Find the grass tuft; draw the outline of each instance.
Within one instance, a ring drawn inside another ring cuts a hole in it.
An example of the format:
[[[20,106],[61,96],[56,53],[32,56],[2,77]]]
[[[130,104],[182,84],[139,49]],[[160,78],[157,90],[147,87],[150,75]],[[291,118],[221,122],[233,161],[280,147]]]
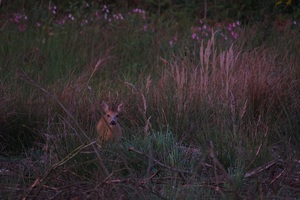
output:
[[[217,23],[196,19],[192,23],[188,17],[179,19],[170,16],[168,12],[157,15],[138,9],[131,10],[126,14],[117,12],[109,6],[93,7],[88,11],[84,5],[65,11],[59,9],[52,3],[45,7],[36,5],[27,13],[7,13],[0,20],[0,63],[0,184],[1,190],[0,195],[7,199],[21,198],[26,199],[40,198],[73,199],[78,198],[101,199],[194,199],[198,197],[232,199],[298,198],[299,160],[299,84],[299,44],[295,26],[283,33],[277,30],[277,26],[267,22],[246,26],[237,21],[227,24],[223,22]],[[98,146],[97,141],[96,125],[103,111],[99,107],[103,100],[115,105],[124,102],[125,110],[119,116],[124,135],[120,142]],[[272,31],[266,31],[266,23]]]

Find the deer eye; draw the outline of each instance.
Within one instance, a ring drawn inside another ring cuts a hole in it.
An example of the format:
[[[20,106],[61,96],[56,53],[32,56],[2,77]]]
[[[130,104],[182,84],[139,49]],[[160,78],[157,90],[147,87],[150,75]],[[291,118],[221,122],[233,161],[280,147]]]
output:
[[[119,115],[117,113],[116,117],[118,118]]]
[[[110,117],[109,113],[108,115],[107,113],[107,117]]]

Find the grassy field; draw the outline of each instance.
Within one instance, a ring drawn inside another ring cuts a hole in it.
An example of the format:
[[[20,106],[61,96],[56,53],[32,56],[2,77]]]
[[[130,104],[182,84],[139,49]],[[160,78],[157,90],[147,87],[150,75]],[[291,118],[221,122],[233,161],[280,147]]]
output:
[[[140,9],[118,11],[105,6],[64,11],[53,4],[23,11],[3,10],[0,16],[0,199],[296,199],[300,199],[300,57],[299,22],[282,19],[245,25],[236,20],[213,21],[176,15],[167,12],[159,16]],[[123,130],[121,142],[104,144],[101,148],[97,144],[96,126],[102,112],[100,105],[103,100],[116,107],[122,101],[126,105],[120,119]]]

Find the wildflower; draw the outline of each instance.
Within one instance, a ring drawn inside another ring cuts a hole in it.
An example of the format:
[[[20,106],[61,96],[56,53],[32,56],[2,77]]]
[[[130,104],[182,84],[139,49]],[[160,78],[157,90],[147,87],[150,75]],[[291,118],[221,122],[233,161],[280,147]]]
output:
[[[109,12],[110,14],[110,12],[107,6],[105,4],[102,9],[102,12],[105,12],[106,16]]]
[[[113,17],[115,20],[123,20],[124,19],[121,13],[117,14],[114,14]]]
[[[141,14],[143,19],[145,20],[146,18],[146,14],[145,10],[140,9],[136,8],[131,11],[134,13],[136,13]]]
[[[68,15],[69,19],[72,19],[70,20],[74,21],[74,16],[71,14]]]
[[[148,28],[148,25],[144,25],[143,27],[143,31],[146,32]]]
[[[102,11],[106,11],[108,9],[106,5],[104,5]]]
[[[198,34],[194,33],[192,35],[192,39],[196,39],[197,35]]]
[[[195,33],[192,34],[192,39],[199,40],[199,38],[197,34]]]

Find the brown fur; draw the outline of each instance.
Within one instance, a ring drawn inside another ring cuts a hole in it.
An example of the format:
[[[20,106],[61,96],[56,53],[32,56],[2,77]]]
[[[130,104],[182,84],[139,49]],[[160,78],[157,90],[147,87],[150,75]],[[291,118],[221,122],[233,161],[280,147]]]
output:
[[[118,122],[118,116],[119,114],[122,110],[124,104],[122,103],[119,105],[116,111],[112,110],[111,109],[105,102],[102,103],[102,107],[105,112],[104,116],[103,114],[97,125],[97,132],[99,136],[98,141],[100,143],[103,141],[107,142],[108,141],[113,141],[113,142],[117,141],[121,138],[122,134],[122,129],[119,123]]]

